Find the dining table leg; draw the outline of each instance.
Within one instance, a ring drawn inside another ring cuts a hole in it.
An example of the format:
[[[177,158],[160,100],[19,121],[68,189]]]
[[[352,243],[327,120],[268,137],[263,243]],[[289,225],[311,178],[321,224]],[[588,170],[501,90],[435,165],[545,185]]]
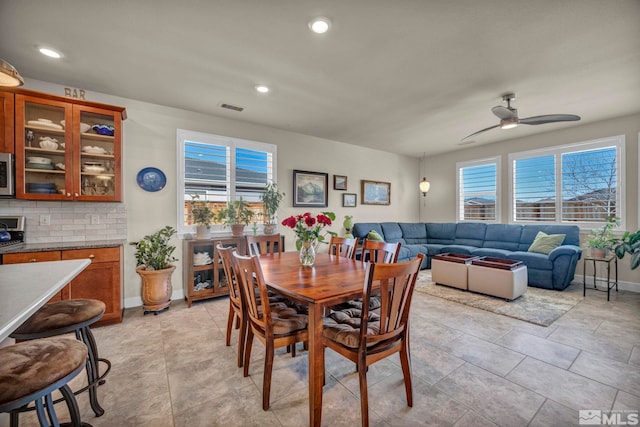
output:
[[[323,325],[322,321],[323,315],[323,306],[320,304],[309,304],[309,323],[308,327],[309,341],[309,400],[310,426],[321,426],[322,402],[322,391],[324,380],[324,351],[322,343],[322,335]]]

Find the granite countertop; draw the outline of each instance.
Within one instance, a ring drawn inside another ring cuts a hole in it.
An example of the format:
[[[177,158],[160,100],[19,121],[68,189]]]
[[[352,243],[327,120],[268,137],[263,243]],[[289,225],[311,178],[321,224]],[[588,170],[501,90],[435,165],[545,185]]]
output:
[[[8,247],[0,247],[0,254],[32,252],[39,252],[57,250],[89,249],[94,248],[119,247],[126,243],[126,240],[119,239],[115,240],[104,240],[88,241],[66,242],[33,243],[28,243],[10,246]]]

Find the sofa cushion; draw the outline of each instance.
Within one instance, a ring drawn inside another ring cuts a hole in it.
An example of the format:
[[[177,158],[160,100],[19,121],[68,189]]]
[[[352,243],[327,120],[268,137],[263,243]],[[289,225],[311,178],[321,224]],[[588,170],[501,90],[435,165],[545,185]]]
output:
[[[558,234],[548,235],[540,230],[528,250],[530,252],[535,252],[544,254],[548,255],[552,250],[561,245],[565,238],[565,234]]]
[[[443,245],[443,246],[440,253],[446,252],[446,253],[469,254],[474,250],[478,248],[473,246],[461,245],[453,244],[455,245]]]
[[[489,248],[478,248],[471,251],[471,255],[487,257],[492,257],[497,258],[508,259],[508,257],[513,251],[505,249]]]
[[[483,244],[487,225],[484,223],[458,223],[456,228],[455,237],[455,244],[460,245],[476,247],[481,247]]]
[[[407,244],[412,244],[427,243],[427,229],[425,223],[399,223],[404,239]]]
[[[532,252],[519,251],[508,253],[508,259],[523,261],[529,269],[552,270],[553,268],[553,262],[550,261],[548,256],[544,254]]]
[[[579,227],[570,225],[524,225],[521,236],[520,243],[518,249],[520,251],[527,251],[535,239],[539,231],[543,231],[547,234],[565,234],[564,245],[572,245],[579,246]]]
[[[427,233],[428,238],[427,240],[429,244],[453,244],[455,239],[456,223],[426,223]]]
[[[355,223],[353,228],[353,232],[354,236],[360,239],[366,238],[370,230],[374,230],[384,237],[384,235],[380,223]]]
[[[385,222],[381,224],[384,235],[384,241],[391,243],[400,243],[405,244],[406,242],[403,236],[403,232],[401,228],[398,223],[394,222]]]
[[[444,248],[449,245],[441,244],[434,244],[430,243],[428,244],[424,244],[421,246],[425,247],[429,256],[433,256],[440,253],[447,252]]]
[[[401,247],[400,255],[401,254],[406,250],[409,257],[414,258],[419,254],[421,254],[425,255],[425,258],[428,254],[428,250],[424,245],[416,244],[403,244]]]
[[[495,248],[513,251],[518,250],[523,226],[512,224],[489,224],[488,223],[484,241],[482,247],[487,248]]]
[[[377,232],[378,231],[372,229],[368,232],[366,237],[368,240],[379,241],[384,241],[384,239],[381,234]]]

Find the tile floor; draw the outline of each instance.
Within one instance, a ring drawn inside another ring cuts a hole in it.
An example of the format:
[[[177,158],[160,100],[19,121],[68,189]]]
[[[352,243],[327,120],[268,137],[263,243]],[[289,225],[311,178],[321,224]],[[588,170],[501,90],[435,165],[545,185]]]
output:
[[[371,426],[578,426],[578,409],[640,410],[640,294],[621,291],[606,302],[606,294],[591,291],[583,301],[549,327],[542,327],[419,293],[415,294],[412,309],[411,346],[414,387],[414,407],[407,408],[398,357],[384,360],[371,367],[368,374]],[[274,367],[270,411],[261,410],[263,346],[255,342],[249,377],[245,378],[236,366],[236,348],[224,345],[228,300],[222,298],[195,304],[189,309],[183,301],[175,301],[170,310],[157,316],[143,316],[141,308],[126,310],[123,324],[94,329],[102,356],[110,359],[114,365],[106,384],[100,387],[99,395],[106,412],[100,419],[93,416],[85,394],[79,398],[83,419],[95,426],[177,427],[220,426],[302,426],[307,424],[307,354],[302,349],[294,359],[280,349],[277,353]],[[326,362],[328,373],[324,390],[323,426],[360,425],[358,380],[352,364],[327,349]],[[35,425],[32,418],[23,417],[21,425]],[[567,292],[582,292],[581,286],[573,285]]]

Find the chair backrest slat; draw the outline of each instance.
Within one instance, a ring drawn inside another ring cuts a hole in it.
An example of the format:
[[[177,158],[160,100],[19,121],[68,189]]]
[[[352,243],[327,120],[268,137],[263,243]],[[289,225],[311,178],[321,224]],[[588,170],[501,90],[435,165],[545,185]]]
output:
[[[349,238],[334,236],[332,236],[329,244],[329,248],[328,253],[332,255],[336,255],[344,257],[351,259],[355,259],[358,239],[354,238]]]
[[[396,263],[398,258],[401,246],[401,243],[387,243],[387,242],[364,239],[362,245],[361,262],[382,263]]]
[[[411,301],[416,281],[424,255],[419,254],[415,260],[399,263],[370,263],[367,268],[362,309],[362,320],[360,334],[360,345],[363,350],[368,344],[377,342],[382,339],[386,340],[395,337],[399,340],[406,332],[406,327],[408,320]],[[377,283],[380,287],[379,297],[381,301],[379,312],[380,316],[380,329],[378,335],[368,335],[369,302],[374,291],[373,286]]]
[[[245,299],[250,322],[260,329],[266,334],[273,330],[273,326],[267,289],[260,263],[257,256],[241,256],[236,252],[233,256],[234,264],[237,269],[239,283]],[[256,285],[259,291],[260,297],[258,301],[255,290]]]
[[[242,301],[240,286],[237,279],[236,272],[233,268],[233,254],[237,252],[237,248],[232,246],[228,247],[224,247],[222,243],[218,242],[216,246],[216,250],[222,262],[224,272],[227,279],[228,285],[229,296],[233,304],[237,307],[241,307]]]
[[[250,236],[246,236],[247,247],[249,255],[257,255],[272,254],[280,252],[284,252],[284,240],[282,234],[271,234],[273,235]]]

